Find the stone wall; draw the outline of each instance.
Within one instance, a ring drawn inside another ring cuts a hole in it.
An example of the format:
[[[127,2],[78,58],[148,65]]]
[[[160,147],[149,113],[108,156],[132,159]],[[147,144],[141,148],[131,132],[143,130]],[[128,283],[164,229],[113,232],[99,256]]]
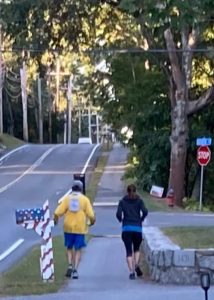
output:
[[[145,258],[148,264],[150,273],[151,279],[157,282],[164,283],[183,284],[200,284],[200,276],[201,272],[209,272],[211,277],[211,282],[214,283],[214,249],[182,249],[177,245],[176,245],[157,228],[155,227],[144,227],[144,241],[143,245]]]

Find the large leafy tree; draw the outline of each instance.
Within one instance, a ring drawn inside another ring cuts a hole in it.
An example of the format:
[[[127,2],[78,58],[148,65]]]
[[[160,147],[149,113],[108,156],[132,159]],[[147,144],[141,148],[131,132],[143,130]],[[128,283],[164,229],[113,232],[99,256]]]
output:
[[[193,75],[198,71],[197,67],[194,63],[202,53],[200,49],[208,49],[213,40],[213,16],[214,10],[213,5],[213,1],[209,0],[205,1],[195,1],[193,6],[191,1],[183,1],[169,0],[165,1],[147,0],[122,0],[117,2],[120,8],[134,15],[141,27],[142,36],[143,36],[148,50],[156,52],[155,57],[160,67],[167,76],[169,84],[169,90],[171,105],[171,134],[170,138],[171,144],[170,167],[169,186],[174,189],[177,204],[182,206],[182,200],[184,196],[185,180],[185,171],[187,155],[187,148],[189,137],[189,117],[197,113],[214,100],[214,87],[211,80],[207,77],[207,84],[202,89],[198,89],[197,82],[193,81]],[[212,58],[204,55],[207,65],[212,65]],[[208,38],[207,32],[211,33]]]
[[[146,56],[125,54],[114,57],[111,61],[111,67],[108,73],[100,74],[106,76],[110,74],[108,84],[106,84],[105,89],[101,90],[101,95],[99,102],[103,106],[107,122],[111,123],[116,130],[119,136],[124,129],[123,140],[127,138],[128,146],[132,148],[132,152],[135,159],[135,174],[141,187],[148,189],[155,183],[163,186],[167,186],[170,142],[168,138],[170,131],[169,101],[166,78],[155,65],[149,64],[148,60],[149,56]]]

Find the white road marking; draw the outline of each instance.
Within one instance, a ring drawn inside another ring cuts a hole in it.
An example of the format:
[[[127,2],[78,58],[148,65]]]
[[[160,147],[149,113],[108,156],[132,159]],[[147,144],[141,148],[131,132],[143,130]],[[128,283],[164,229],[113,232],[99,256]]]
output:
[[[12,150],[0,158],[0,165],[3,161],[4,160],[9,156],[18,151],[29,146],[30,145],[24,145],[22,146],[21,146],[13,150]]]
[[[18,177],[17,178],[6,185],[4,187],[0,188],[0,193],[4,192],[5,191],[10,187],[16,183],[26,175],[29,173],[41,164],[44,159],[52,152],[55,147],[53,147],[49,149],[35,162],[35,163]]]
[[[96,150],[100,145],[98,143],[93,149],[88,158],[88,159],[85,164],[81,172],[81,174],[84,174],[85,173],[91,159]],[[72,190],[73,189],[69,189],[58,201],[58,205],[59,204],[62,202],[63,198],[70,194]]]
[[[93,149],[87,161],[86,161],[85,165],[82,170],[81,173],[84,174],[85,173],[91,159],[96,150],[100,145],[98,143]]]
[[[0,261],[2,261],[4,259],[10,254],[24,242],[24,239],[20,239],[18,240],[12,245],[4,252],[0,255]]]

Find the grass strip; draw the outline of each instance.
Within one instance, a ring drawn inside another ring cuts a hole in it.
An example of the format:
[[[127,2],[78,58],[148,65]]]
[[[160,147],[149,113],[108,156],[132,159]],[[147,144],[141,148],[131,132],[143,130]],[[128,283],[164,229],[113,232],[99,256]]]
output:
[[[0,279],[0,295],[4,296],[9,295],[27,295],[44,294],[57,292],[66,282],[65,273],[67,266],[66,252],[64,246],[63,237],[54,237],[53,240],[54,256],[55,274],[55,278],[54,282],[48,283],[44,283],[41,278],[40,271],[39,261],[40,253],[40,247],[38,246],[34,247],[26,257],[21,260],[17,265],[13,267],[8,271],[1,274]],[[109,152],[112,148],[112,144],[102,146],[101,150],[101,154],[98,160],[97,166],[91,176],[88,187],[87,191],[87,195],[90,199],[94,199],[96,195],[99,182],[107,162]]]
[[[202,249],[214,248],[214,238],[213,240],[214,232],[214,228],[212,227],[173,227],[169,228],[162,228],[163,233],[167,235],[174,243],[178,244],[181,248]]]
[[[21,140],[16,138],[13,136],[7,134],[3,134],[1,135],[0,136],[0,143],[4,145],[8,150],[10,150],[17,147],[25,144],[25,142]]]
[[[178,209],[179,208],[175,207],[172,208],[167,205],[165,198],[157,198],[153,197],[148,193],[144,191],[140,190],[139,191],[139,192],[142,198],[143,199],[146,206],[149,211],[158,211],[171,212],[175,210],[177,211]]]
[[[36,247],[20,261],[17,265],[1,275],[0,280],[0,295],[24,295],[39,294],[52,293],[57,291],[64,284],[66,279],[64,275],[67,266],[67,262],[65,249],[63,243],[63,237],[54,237],[53,240],[54,255],[55,275],[55,281],[50,283],[46,282],[46,283],[42,281],[40,273],[39,259],[40,255],[40,247]]]

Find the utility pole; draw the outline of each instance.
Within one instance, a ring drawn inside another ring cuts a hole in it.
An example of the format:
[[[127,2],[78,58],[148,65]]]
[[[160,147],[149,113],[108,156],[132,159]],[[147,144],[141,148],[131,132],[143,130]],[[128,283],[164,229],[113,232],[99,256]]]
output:
[[[23,117],[23,138],[27,143],[28,141],[28,123],[27,106],[27,81],[26,66],[24,61],[23,60],[23,65],[21,69],[20,70],[21,81],[22,99]]]
[[[64,113],[64,144],[67,144],[67,115],[68,114]]]
[[[39,141],[41,145],[43,142],[43,115],[42,104],[41,87],[41,79],[38,75],[38,96],[39,112]]]
[[[3,87],[3,66],[2,49],[2,28],[1,19],[0,21],[0,134],[3,134],[3,97],[2,93]]]
[[[51,80],[50,74],[51,76],[50,70],[50,66],[48,66],[48,90],[49,94],[48,109],[48,124],[49,140],[50,145],[52,142],[52,108],[51,89],[51,85],[50,78]]]
[[[81,124],[82,126],[81,122],[82,124],[82,114],[80,104],[78,109],[79,111],[78,115],[79,119],[78,130],[79,128],[78,132],[79,130],[79,136],[80,138],[82,134],[81,130],[82,132],[81,126],[82,128]]]
[[[96,117],[96,136],[97,144],[99,144],[99,116],[97,112]]]
[[[91,132],[91,104],[89,104],[88,111],[88,128],[89,138],[91,138],[92,137]]]
[[[68,136],[67,141],[69,145],[71,142],[71,138],[72,122],[72,97],[73,81],[72,83],[73,79],[73,76],[71,75],[68,82],[67,98],[68,100],[68,116],[67,120],[68,130]]]
[[[60,59],[58,58],[57,57],[56,73],[56,93],[55,112],[59,111],[58,110],[59,104],[59,96],[60,80]]]

